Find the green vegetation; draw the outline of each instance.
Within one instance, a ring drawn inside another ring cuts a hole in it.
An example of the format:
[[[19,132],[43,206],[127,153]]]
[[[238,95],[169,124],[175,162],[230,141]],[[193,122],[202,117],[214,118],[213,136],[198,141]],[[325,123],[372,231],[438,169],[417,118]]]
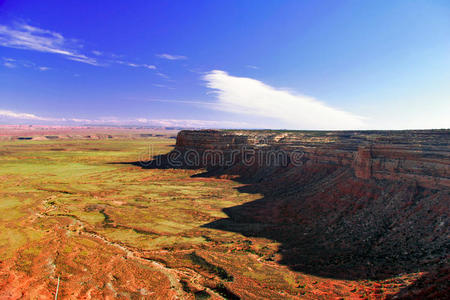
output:
[[[131,163],[137,161],[152,149],[154,155],[166,153],[171,150],[174,140],[154,137],[143,139],[79,140],[21,140],[0,142],[0,263],[0,274],[25,274],[34,280],[34,287],[43,287],[54,293],[59,275],[62,282],[61,296],[69,294],[69,289],[84,291],[102,286],[102,292],[123,292],[124,297],[140,298],[159,289],[165,295],[177,281],[173,274],[162,269],[175,269],[177,275],[185,273],[185,277],[179,278],[179,289],[198,299],[207,299],[215,293],[229,299],[238,299],[237,294],[249,291],[250,295],[262,294],[262,298],[273,298],[281,290],[287,295],[304,295],[312,284],[307,277],[299,283],[295,273],[276,263],[279,244],[263,238],[246,237],[238,233],[213,229],[203,226],[222,218],[228,218],[223,209],[259,199],[261,195],[238,192],[239,183],[224,179],[191,177],[202,170],[145,169]],[[161,262],[164,267],[156,267],[152,262]],[[198,275],[194,281],[190,281],[192,273]]]
[[[0,259],[10,258],[20,249],[42,241],[57,227],[68,228],[78,222],[83,231],[96,233],[111,241],[136,249],[146,250],[169,249],[188,249],[209,243],[204,237],[211,235],[211,230],[200,226],[225,216],[221,209],[256,199],[258,195],[241,194],[233,188],[238,185],[231,181],[217,181],[201,178],[190,178],[198,171],[145,169],[129,163],[137,161],[142,157],[149,157],[149,150],[154,155],[166,153],[172,148],[173,139],[156,138],[130,140],[21,140],[0,142],[0,253]],[[215,237],[237,235],[230,233],[214,231]],[[69,248],[62,248],[61,253],[70,253]]]

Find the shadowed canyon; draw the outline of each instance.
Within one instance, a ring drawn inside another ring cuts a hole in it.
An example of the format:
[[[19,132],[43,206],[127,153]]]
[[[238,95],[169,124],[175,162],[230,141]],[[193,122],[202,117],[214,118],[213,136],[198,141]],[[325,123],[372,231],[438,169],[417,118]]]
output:
[[[208,228],[237,232],[249,237],[261,237],[281,242],[279,263],[295,271],[338,279],[357,280],[364,279],[381,280],[408,273],[426,272],[422,280],[430,277],[427,288],[436,289],[435,298],[448,292],[448,285],[441,286],[448,278],[448,252],[449,248],[448,215],[450,211],[450,157],[449,150],[450,132],[446,130],[420,131],[348,131],[339,132],[264,131],[183,131],[178,134],[175,150],[145,165],[146,168],[170,167],[194,169],[205,168],[205,172],[193,176],[227,178],[245,184],[237,188],[240,192],[262,194],[261,199],[224,209],[228,217],[203,225]]]

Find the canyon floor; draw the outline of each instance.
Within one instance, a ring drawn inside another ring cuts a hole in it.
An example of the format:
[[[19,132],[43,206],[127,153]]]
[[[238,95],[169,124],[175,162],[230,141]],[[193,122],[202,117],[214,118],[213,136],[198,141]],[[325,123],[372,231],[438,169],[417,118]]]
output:
[[[58,299],[303,299],[381,299],[403,295],[409,289],[426,284],[428,274],[420,270],[386,278],[376,279],[365,276],[346,278],[320,275],[314,272],[303,272],[283,262],[283,246],[279,239],[243,234],[236,230],[223,230],[213,224],[229,219],[227,208],[241,206],[264,197],[256,192],[246,192],[246,184],[229,178],[198,176],[206,170],[160,169],[147,169],[129,163],[151,154],[163,154],[172,150],[176,140],[163,137],[149,137],[136,139],[102,139],[98,140],[76,139],[14,140],[0,141],[0,299],[54,299],[59,281]]]

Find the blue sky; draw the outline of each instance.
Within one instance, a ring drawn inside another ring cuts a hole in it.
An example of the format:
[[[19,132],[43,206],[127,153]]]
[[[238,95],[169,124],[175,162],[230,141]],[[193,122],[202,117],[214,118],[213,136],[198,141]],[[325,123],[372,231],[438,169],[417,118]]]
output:
[[[237,128],[340,129],[383,129],[450,128],[450,3],[446,1],[215,1],[44,1],[0,0],[0,124],[49,124],[76,125],[95,124],[179,126]]]

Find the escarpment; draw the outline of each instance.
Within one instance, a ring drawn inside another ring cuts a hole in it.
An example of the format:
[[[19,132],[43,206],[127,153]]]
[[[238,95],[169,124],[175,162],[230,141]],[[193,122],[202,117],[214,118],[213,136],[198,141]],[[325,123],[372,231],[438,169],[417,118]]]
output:
[[[226,157],[232,150],[252,149],[256,151],[284,151],[287,158],[292,151],[303,153],[303,161],[305,166],[316,164],[328,165],[350,168],[354,176],[361,179],[382,179],[406,181],[428,188],[450,188],[450,130],[420,131],[367,131],[317,132],[293,131],[289,132],[269,131],[218,131],[207,130],[203,131],[181,131],[178,135],[176,149],[183,153],[189,150],[194,150],[200,154],[200,158],[209,158],[202,153],[209,150],[221,150]],[[205,166],[211,166],[211,163],[204,160],[200,162]],[[239,162],[240,155],[236,155],[235,162]]]
[[[175,149],[161,160],[167,167],[206,168],[207,172],[199,176],[227,176],[245,184],[238,189],[242,192],[261,194],[261,199],[224,210],[228,217],[203,226],[218,229],[239,232],[245,235],[269,238],[280,242],[281,263],[295,270],[325,276],[355,279],[366,278],[386,278],[403,273],[422,271],[448,273],[449,241],[448,218],[450,207],[450,130],[412,131],[348,131],[334,132],[312,131],[251,131],[206,130],[202,131],[181,131],[178,135]]]

